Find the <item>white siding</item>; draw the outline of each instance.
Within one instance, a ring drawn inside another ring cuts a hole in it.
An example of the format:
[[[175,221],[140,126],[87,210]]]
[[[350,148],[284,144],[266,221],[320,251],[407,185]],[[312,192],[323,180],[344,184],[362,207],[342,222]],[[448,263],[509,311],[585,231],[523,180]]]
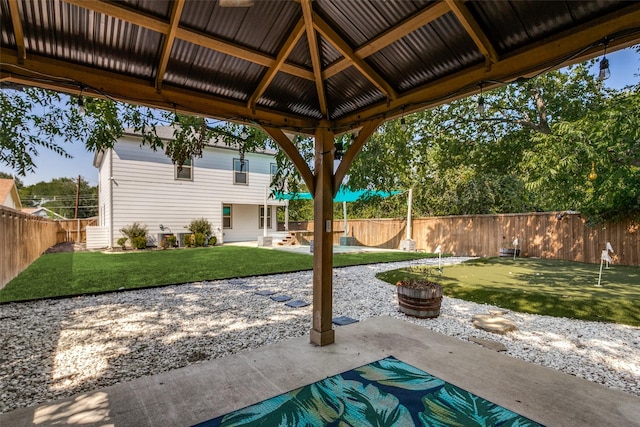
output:
[[[234,204],[232,207],[232,229],[224,229],[224,240],[227,242],[248,241],[257,240],[258,236],[263,236],[263,229],[259,227],[259,205]],[[271,206],[272,216],[271,228],[267,232],[270,234],[277,231],[276,210],[277,206]]]
[[[219,241],[223,242],[227,236],[222,236],[222,204],[251,205],[253,217],[249,218],[249,211],[239,219],[233,218],[234,228],[239,226],[237,238],[254,240],[263,232],[258,230],[258,205],[264,203],[265,188],[270,182],[270,164],[275,161],[271,155],[248,153],[244,156],[249,162],[249,185],[233,185],[233,159],[238,157],[237,150],[218,148],[206,148],[202,158],[193,159],[193,181],[175,180],[175,168],[170,159],[161,151],[156,152],[146,147],[141,147],[138,139],[126,137],[116,144],[113,154],[113,242],[121,236],[120,229],[135,222],[143,223],[148,227],[151,244],[156,244],[156,236],[161,233],[160,223],[176,234],[188,231],[184,228],[194,219],[205,218],[212,223],[212,227]],[[282,202],[269,201],[281,206]]]
[[[98,226],[106,228],[108,236],[115,236],[115,233],[111,232],[110,228],[111,226],[111,178],[111,150],[106,150],[102,158],[101,164],[99,166],[98,180],[99,192],[99,219]]]
[[[86,245],[87,249],[98,249],[105,248],[109,246],[109,231],[108,227],[90,226],[86,226]]]

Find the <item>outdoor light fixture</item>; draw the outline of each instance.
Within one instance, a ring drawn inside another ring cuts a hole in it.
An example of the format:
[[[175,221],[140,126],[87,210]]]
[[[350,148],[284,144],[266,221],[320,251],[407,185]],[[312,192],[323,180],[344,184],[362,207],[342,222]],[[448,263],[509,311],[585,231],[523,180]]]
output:
[[[608,45],[608,40],[605,39],[604,46],[604,50],[603,57],[600,63],[598,79],[601,81],[608,79],[610,76],[609,62],[607,58],[606,57],[606,52]]]
[[[486,109],[485,106],[485,102],[484,98],[482,94],[482,83],[480,83],[480,95],[478,99],[477,110],[478,114],[483,115]]]
[[[82,95],[79,95],[77,102],[78,107],[78,111],[83,117],[86,113],[86,109],[84,103],[84,99]]]
[[[401,129],[404,131],[407,131],[408,127],[404,116],[404,108],[403,106],[402,112],[402,116],[400,122]]]
[[[591,171],[588,176],[588,179],[592,181],[595,181],[597,177],[597,175],[595,171],[595,166],[593,161],[592,163],[592,167]]]
[[[335,149],[334,154],[334,160],[341,160],[344,154],[344,148],[342,142],[336,142],[334,145]]]
[[[246,140],[248,136],[247,131],[246,133],[246,129],[243,125],[243,128],[240,137],[243,141],[247,141]]]

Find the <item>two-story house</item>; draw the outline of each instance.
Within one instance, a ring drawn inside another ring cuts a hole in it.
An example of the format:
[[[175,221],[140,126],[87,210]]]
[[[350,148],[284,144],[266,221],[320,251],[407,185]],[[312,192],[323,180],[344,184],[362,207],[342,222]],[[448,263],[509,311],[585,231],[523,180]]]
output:
[[[87,244],[89,248],[114,247],[121,234],[120,229],[135,222],[145,224],[148,228],[148,245],[157,245],[162,235],[168,233],[176,234],[179,238],[189,231],[185,227],[194,219],[205,218],[210,221],[218,242],[254,241],[266,234],[276,232],[277,228],[276,208],[286,203],[267,198],[272,177],[277,169],[273,151],[246,153],[242,159],[237,148],[229,147],[222,143],[211,142],[203,151],[202,157],[189,159],[181,169],[160,150],[154,151],[146,146],[141,146],[141,137],[132,132],[126,132],[113,148],[97,152],[94,158],[94,164],[99,170],[99,226],[88,229]],[[172,137],[172,128],[158,128],[158,135],[167,140]],[[266,204],[267,233],[263,231]]]

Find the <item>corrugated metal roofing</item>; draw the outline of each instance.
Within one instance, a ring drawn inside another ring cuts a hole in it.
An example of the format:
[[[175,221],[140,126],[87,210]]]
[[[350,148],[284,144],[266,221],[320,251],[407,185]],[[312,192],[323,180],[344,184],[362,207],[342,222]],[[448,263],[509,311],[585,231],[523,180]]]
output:
[[[165,87],[194,91],[194,96],[235,102],[234,107],[250,121],[256,107],[308,120],[322,118],[306,32],[302,36],[254,105],[249,105],[249,101],[278,55],[289,35],[303,16],[300,0],[274,1],[256,1],[253,7],[221,7],[217,1],[187,1],[179,18],[177,35],[170,48],[165,74],[158,76],[174,2],[170,0],[130,0],[81,3],[76,0],[17,0],[19,18],[24,30],[24,44],[27,57],[52,59],[93,68],[98,73],[126,75],[142,79],[141,88],[154,87],[158,81]],[[487,60],[459,17],[442,2],[432,21],[394,36],[373,52],[366,49],[367,44],[393,30],[436,3],[432,0],[315,0],[311,2],[312,18],[325,20],[354,53],[365,47],[361,60],[366,64],[363,71],[350,66],[334,46],[335,42],[317,34],[329,115],[334,121],[368,109],[396,113],[406,99],[419,103],[409,95],[427,84],[447,82],[450,76],[465,73],[472,77],[449,90],[472,92],[484,77],[476,72]],[[478,1],[459,2],[499,55],[488,62],[500,61],[519,51],[567,34],[579,25],[596,25],[605,17],[612,20],[620,15],[640,13],[639,3],[616,0],[537,1],[529,0]],[[19,42],[15,39],[8,0],[0,0],[0,39],[4,53],[15,58]],[[591,39],[588,33],[583,33],[584,44],[556,60],[558,66],[571,53],[603,43],[604,35]],[[627,41],[640,37],[640,20],[633,26],[620,23]],[[2,72],[20,76],[26,68],[2,60]],[[160,87],[158,104],[172,105]],[[47,69],[44,65],[34,71],[46,77]],[[511,73],[517,78],[519,64],[513,64]],[[485,76],[491,76],[491,67],[485,67]],[[392,88],[383,94],[378,86]],[[26,65],[39,64],[38,59]],[[105,90],[100,81],[98,90]]]

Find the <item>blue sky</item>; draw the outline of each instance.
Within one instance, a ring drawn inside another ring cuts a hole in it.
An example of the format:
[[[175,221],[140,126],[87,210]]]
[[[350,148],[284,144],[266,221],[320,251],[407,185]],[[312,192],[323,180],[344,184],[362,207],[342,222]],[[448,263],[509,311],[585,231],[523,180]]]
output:
[[[28,174],[24,177],[18,177],[27,185],[32,185],[41,181],[49,181],[54,178],[67,177],[76,178],[79,174],[92,185],[97,185],[98,171],[93,165],[94,154],[87,151],[82,143],[63,145],[66,151],[74,157],[70,159],[65,159],[56,154],[44,149],[40,149],[40,154],[35,160],[37,168],[34,173]],[[622,50],[606,54],[610,62],[611,77],[606,82],[607,86],[615,89],[619,89],[627,85],[638,83],[638,74],[640,70],[640,55],[632,48]],[[0,165],[0,170],[5,172],[14,173],[5,166]],[[593,66],[593,73],[598,74],[598,63]]]

